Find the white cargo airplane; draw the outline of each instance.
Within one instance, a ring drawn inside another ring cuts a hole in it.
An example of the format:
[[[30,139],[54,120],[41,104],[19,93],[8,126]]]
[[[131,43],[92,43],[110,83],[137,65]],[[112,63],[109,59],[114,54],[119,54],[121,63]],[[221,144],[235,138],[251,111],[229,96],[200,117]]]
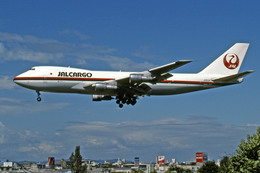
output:
[[[170,71],[188,63],[192,61],[188,60],[182,60],[151,69],[143,72],[132,72],[110,71],[93,71],[75,68],[51,66],[40,66],[34,67],[14,78],[14,82],[22,86],[36,91],[38,95],[37,100],[41,102],[40,91],[48,92],[71,93],[91,94],[93,101],[109,100],[116,99],[116,102],[121,109],[125,103],[134,105],[136,104],[136,100],[139,96],[162,95],[171,95],[184,93],[213,88],[240,83],[243,81],[243,77],[253,72],[254,71],[249,71],[238,73],[245,55],[249,46],[249,43],[237,43],[229,49],[208,66],[199,73],[191,74],[167,73]]]

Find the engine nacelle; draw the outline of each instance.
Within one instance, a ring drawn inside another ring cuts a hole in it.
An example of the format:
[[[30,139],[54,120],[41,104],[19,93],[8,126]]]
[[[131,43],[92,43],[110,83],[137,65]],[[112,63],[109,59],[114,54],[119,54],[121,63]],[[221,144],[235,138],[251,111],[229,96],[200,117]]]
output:
[[[117,88],[117,86],[113,85],[109,85],[105,83],[96,83],[92,85],[95,89],[95,91],[99,91],[112,90],[116,90]]]
[[[107,100],[111,100],[114,98],[110,96],[100,95],[92,95],[92,101],[98,101]]]
[[[129,83],[132,84],[146,82],[150,82],[154,79],[152,77],[148,77],[144,76],[141,74],[130,74]]]

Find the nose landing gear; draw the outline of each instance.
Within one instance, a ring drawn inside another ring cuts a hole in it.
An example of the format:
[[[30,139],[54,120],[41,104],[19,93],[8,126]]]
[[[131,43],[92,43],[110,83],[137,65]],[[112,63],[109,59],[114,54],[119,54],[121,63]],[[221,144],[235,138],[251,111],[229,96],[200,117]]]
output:
[[[39,103],[41,100],[40,94],[41,95],[39,91],[36,91],[37,95],[38,95],[37,100]]]

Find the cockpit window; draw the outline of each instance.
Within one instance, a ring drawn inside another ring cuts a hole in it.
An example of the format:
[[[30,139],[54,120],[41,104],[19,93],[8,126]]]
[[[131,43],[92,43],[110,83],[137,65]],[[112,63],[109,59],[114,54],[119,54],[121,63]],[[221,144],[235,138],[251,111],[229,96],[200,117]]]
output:
[[[35,68],[31,68],[30,70],[35,70]]]

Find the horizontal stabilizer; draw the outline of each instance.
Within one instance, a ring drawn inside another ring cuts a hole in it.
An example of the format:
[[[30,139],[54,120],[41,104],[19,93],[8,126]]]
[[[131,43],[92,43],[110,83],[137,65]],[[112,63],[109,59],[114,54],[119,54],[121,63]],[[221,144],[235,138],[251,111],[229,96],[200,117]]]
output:
[[[242,82],[238,80],[241,79],[251,73],[255,71],[247,71],[245,72],[244,72],[228,76],[220,78],[213,80],[214,82],[227,83],[233,83]]]

